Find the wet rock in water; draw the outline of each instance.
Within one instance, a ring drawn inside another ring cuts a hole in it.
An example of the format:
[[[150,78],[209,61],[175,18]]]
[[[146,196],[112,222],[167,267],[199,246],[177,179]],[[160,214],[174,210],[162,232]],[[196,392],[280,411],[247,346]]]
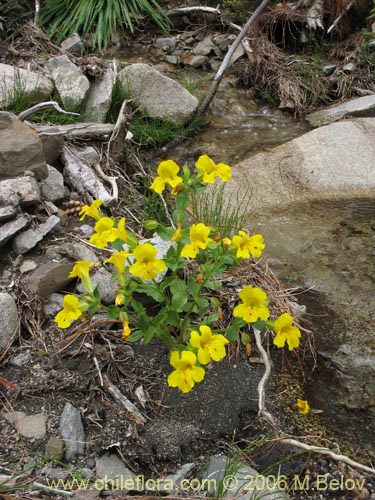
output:
[[[15,218],[17,212],[15,207],[11,205],[9,206],[0,207],[0,222],[4,222]]]
[[[0,295],[0,350],[11,340],[15,332],[18,325],[19,318],[17,306],[12,296],[6,292],[2,292]]]
[[[41,194],[39,185],[35,178],[31,176],[24,176],[22,177],[17,177],[13,179],[9,179],[0,181],[0,203],[4,205],[10,200],[15,201],[23,206],[27,206],[39,204],[41,200]]]
[[[48,101],[53,90],[53,82],[42,74],[15,67],[7,64],[0,63],[0,107],[10,103],[14,98],[15,94],[21,91],[32,99],[33,104],[44,101]]]
[[[80,37],[77,33],[73,33],[71,36],[64,40],[61,44],[61,48],[65,51],[74,55],[81,56],[84,50],[84,45]]]
[[[0,226],[0,247],[4,246],[8,241],[20,231],[26,227],[30,223],[26,217],[22,216],[14,220],[6,223]]]
[[[52,215],[43,223],[41,223],[38,227],[29,229],[28,230],[17,235],[13,240],[13,247],[17,254],[21,254],[25,253],[29,251],[33,248],[50,232],[60,223],[60,219],[56,216]]]
[[[18,411],[13,412],[5,413],[5,418],[12,423],[13,423],[19,433],[23,436],[27,438],[35,438],[40,439],[45,437],[46,433],[46,425],[47,419],[46,415],[42,414],[37,414],[28,416],[24,412]]]
[[[306,116],[306,119],[312,126],[317,127],[329,124],[339,120],[347,116],[356,116],[371,117],[375,116],[375,93],[373,95],[352,99],[343,103],[337,104],[321,110],[311,113]]]
[[[198,99],[190,93],[175,81],[167,77],[148,64],[139,63],[130,65],[122,70],[118,76],[119,87],[128,92],[129,96],[133,99],[134,105],[153,118],[172,121],[174,123],[179,123],[189,118],[198,106]]]
[[[48,262],[39,266],[39,267],[25,278],[24,283],[25,288],[29,290],[32,293],[42,298],[47,298],[53,293],[62,289],[65,285],[71,281],[71,278],[67,278],[71,270],[72,270],[73,264],[65,260],[58,262]]]
[[[125,465],[116,454],[106,454],[101,457],[96,458],[96,476],[101,479],[118,480],[124,482],[128,480],[135,483],[135,476]]]
[[[64,442],[66,448],[65,453],[65,458],[68,462],[74,460],[78,455],[82,455],[84,453],[85,435],[80,413],[72,404],[66,402],[60,420],[59,432]]]
[[[77,106],[82,103],[90,86],[89,82],[86,76],[82,73],[81,69],[70,61],[67,56],[59,56],[48,59],[47,64],[51,77],[60,96],[62,102],[65,107],[74,105]]]
[[[64,179],[62,174],[55,168],[47,164],[48,177],[42,181],[40,185],[42,195],[45,200],[52,201],[60,200],[65,197],[65,192]]]
[[[109,67],[106,70],[100,80],[96,80],[91,86],[85,112],[85,117],[87,120],[99,123],[104,123],[111,104],[114,86],[116,79],[116,73],[113,68]],[[117,63],[113,60],[114,65]]]

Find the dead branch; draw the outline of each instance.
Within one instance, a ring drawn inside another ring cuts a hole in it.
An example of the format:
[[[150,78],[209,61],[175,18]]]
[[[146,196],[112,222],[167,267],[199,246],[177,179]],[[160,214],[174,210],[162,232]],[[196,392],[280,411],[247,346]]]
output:
[[[93,167],[99,176],[105,181],[111,185],[112,189],[112,199],[111,203],[114,201],[118,202],[118,188],[116,180],[117,179],[116,177],[112,177],[105,174],[102,169],[99,161],[96,161],[93,165]]]
[[[210,89],[206,97],[198,108],[195,114],[198,117],[203,115],[214,97],[221,81],[235,51],[246,35],[252,25],[268,3],[269,0],[263,0],[256,10],[254,12],[245,25],[229,49],[220,67],[215,76]]]
[[[281,432],[278,428],[273,416],[265,409],[265,386],[270,375],[271,371],[271,367],[268,356],[262,345],[261,335],[259,330],[253,328],[257,347],[265,365],[265,372],[258,385],[258,412],[259,416],[265,419],[271,427],[273,432],[277,438],[277,442],[315,453],[326,455],[336,461],[341,462],[370,474],[375,474],[375,469],[355,461],[344,455],[338,454],[326,448],[312,445],[308,445],[297,440],[288,435]]]
[[[186,14],[186,13],[195,12],[197,11],[212,14],[221,14],[221,12],[219,8],[215,8],[206,6],[193,6],[189,7],[185,7],[175,8],[168,11],[167,10],[167,15]]]
[[[39,22],[40,6],[40,0],[35,0],[35,7],[34,24],[37,26]]]
[[[87,139],[94,139],[104,137],[109,135],[113,132],[114,126],[113,124],[87,123],[78,123],[80,124],[60,125],[52,125],[30,124],[31,127],[40,135],[61,135],[66,138]]]
[[[330,27],[328,28],[327,33],[328,34],[335,28],[338,23],[345,13],[349,11],[352,6],[355,2],[355,0],[352,0],[345,8],[340,14],[334,21]]]
[[[107,375],[103,375],[103,388],[115,399],[121,404],[134,420],[137,424],[143,424],[147,421],[145,418],[134,404],[127,398],[121,392],[109,379]]]
[[[35,105],[25,110],[18,115],[17,118],[22,121],[32,114],[43,109],[47,109],[52,108],[56,109],[60,113],[72,115],[79,116],[79,113],[71,112],[66,111],[61,108],[57,102],[53,101],[49,101],[47,102],[43,102]]]

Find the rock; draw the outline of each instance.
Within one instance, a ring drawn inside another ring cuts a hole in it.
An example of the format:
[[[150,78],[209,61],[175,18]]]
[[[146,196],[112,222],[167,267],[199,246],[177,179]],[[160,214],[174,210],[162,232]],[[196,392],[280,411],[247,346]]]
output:
[[[96,253],[90,248],[87,245],[78,243],[70,243],[59,246],[54,246],[47,249],[46,254],[52,258],[58,258],[62,255],[66,256],[70,259],[75,261],[82,260],[87,260],[93,263],[97,262]]]
[[[135,476],[125,465],[116,454],[106,454],[101,457],[96,458],[96,476],[101,479],[106,480],[114,480],[118,479],[123,483],[128,480],[135,483]]]
[[[101,498],[101,488],[96,484],[94,489],[90,490],[84,490],[82,489],[78,490],[74,490],[72,499],[77,500],[97,500],[100,496]]]
[[[155,44],[156,47],[159,48],[165,52],[169,53],[173,51],[176,48],[177,44],[177,38],[175,37],[162,37],[156,39]]]
[[[46,445],[45,450],[45,456],[48,457],[53,457],[54,460],[61,460],[64,454],[64,442],[60,439],[56,437],[52,436],[53,437],[50,437]]]
[[[99,289],[101,298],[101,302],[106,305],[114,304],[116,294],[116,290],[118,287],[117,282],[112,280],[112,274],[104,268],[99,268],[91,277],[94,287],[99,285]],[[86,293],[86,292],[81,282],[77,287],[78,293]]]
[[[311,113],[305,117],[306,119],[312,126],[317,127],[329,124],[339,120],[346,116],[358,116],[371,117],[375,116],[375,94],[358,98],[350,100],[341,104],[338,104],[322,110]]]
[[[50,201],[54,201],[62,199],[65,195],[65,191],[64,180],[63,175],[55,168],[47,164],[48,177],[41,182],[40,186],[42,197],[46,200]]]
[[[20,354],[10,360],[10,363],[12,366],[21,367],[28,363],[32,358],[32,355],[30,351],[26,351],[26,352]]]
[[[349,63],[343,66],[343,71],[347,74],[349,74],[356,70],[356,65],[353,63]]]
[[[94,228],[88,224],[83,224],[83,225],[79,227],[79,232],[81,233],[82,237],[86,239],[90,239],[94,232]]]
[[[225,186],[227,194],[231,192],[240,195],[242,189],[252,189],[251,204],[253,211],[278,211],[289,204],[312,200],[334,200],[366,197],[375,198],[375,172],[374,168],[375,146],[375,118],[359,118],[354,121],[347,120],[316,129],[271,150],[257,154],[235,166],[232,170],[233,177]]]
[[[123,91],[127,92],[134,101],[134,105],[152,117],[179,123],[189,118],[198,106],[198,99],[192,95],[185,89],[175,81],[165,76],[151,66],[143,63],[131,64],[119,73],[118,80],[119,84]]]
[[[113,90],[116,78],[116,73],[110,66],[105,72],[100,80],[96,80],[91,87],[88,100],[86,105],[85,118],[90,121],[101,123],[105,123],[106,116],[111,105]]]
[[[34,205],[40,203],[41,197],[40,189],[38,183],[34,177],[28,176],[18,177],[10,179],[0,181],[0,203],[5,204],[10,200],[18,200],[18,203],[24,206]]]
[[[33,272],[26,277],[24,281],[24,286],[33,293],[42,298],[47,298],[53,293],[58,291],[64,287],[71,280],[68,276],[73,266],[70,262],[64,260],[59,262],[48,262],[40,266]]]
[[[232,56],[230,62],[230,64],[233,64],[239,59],[245,55],[246,55],[246,52],[242,44],[239,44]]]
[[[10,412],[4,415],[7,420],[14,424],[18,432],[23,436],[27,438],[32,438],[41,439],[45,437],[46,433],[46,427],[47,417],[43,413],[28,416],[24,412],[18,411]]]
[[[35,261],[29,260],[25,260],[20,267],[20,272],[23,274],[32,271],[37,268],[37,264]]]
[[[180,64],[180,60],[179,56],[175,55],[173,55],[169,54],[165,56],[165,61],[169,63],[169,64],[176,65]]]
[[[64,40],[61,44],[61,48],[65,51],[69,53],[74,55],[81,56],[84,51],[84,45],[80,37],[77,33],[73,33],[72,36],[71,36]]]
[[[58,216],[52,215],[43,223],[38,226],[39,227],[29,229],[22,233],[17,235],[13,240],[13,247],[17,254],[22,254],[27,252],[33,248],[51,231],[61,222]]]
[[[0,207],[0,222],[8,221],[8,220],[16,218],[15,217],[17,212],[15,207],[11,205],[12,206],[8,206]]]
[[[96,199],[100,199],[107,205],[114,200],[103,184],[95,174],[93,170],[82,156],[72,148],[65,146],[63,150],[63,154],[62,156],[65,167],[63,173],[65,179],[74,189],[83,194],[89,193]]]
[[[278,476],[263,476],[254,469],[240,462],[236,466],[233,471],[233,459],[224,455],[211,456],[209,461],[208,468],[203,471],[203,482],[207,478],[208,493],[212,496],[218,496],[219,493],[218,488],[221,484],[223,489],[220,496],[231,499],[252,500],[264,498],[268,500],[285,500],[290,498],[283,490],[287,490],[288,484],[280,482],[279,488],[277,484],[273,486],[272,479]],[[232,467],[227,466],[231,463]]]
[[[65,453],[65,459],[70,462],[75,459],[78,455],[82,455],[84,452],[85,435],[80,413],[72,404],[66,402],[60,420],[59,432],[64,442],[66,448]]]
[[[54,293],[44,301],[43,306],[43,312],[45,316],[54,318],[59,311],[63,308],[64,295],[58,293]]]
[[[328,76],[329,76],[335,72],[337,66],[333,64],[329,64],[324,66],[323,65],[322,71],[323,75]]]
[[[173,474],[168,475],[162,478],[161,477],[161,482],[158,488],[158,491],[166,493],[170,495],[175,494],[177,495],[181,490],[181,486],[182,481],[190,476],[195,467],[195,463],[187,463],[181,467]],[[184,487],[182,490],[184,493],[186,490]]]
[[[4,112],[0,112],[0,178],[16,177],[23,174],[27,170],[33,171],[37,179],[45,178],[47,175],[47,167],[43,151],[42,143],[36,132],[19,120]]]
[[[65,142],[63,134],[59,133],[59,129],[56,127],[49,127],[49,134],[40,134],[44,156],[47,164],[53,165],[56,160],[61,156],[62,150]]]
[[[20,231],[27,226],[29,222],[27,218],[22,216],[14,220],[6,223],[0,226],[0,248],[4,245],[14,236]]]
[[[209,59],[205,56],[201,55],[195,55],[188,53],[182,57],[182,63],[185,65],[190,66],[194,68],[197,68],[203,66],[208,60]]]
[[[19,318],[17,306],[12,296],[6,292],[2,292],[0,295],[0,350],[2,350],[4,346],[10,342],[18,326]]]
[[[198,43],[193,49],[193,53],[197,55],[201,55],[205,56],[210,54],[211,52],[215,52],[217,48],[217,46],[213,43],[212,38],[211,36],[208,36]]]
[[[90,86],[87,78],[81,71],[79,67],[75,65],[65,56],[59,56],[48,59],[47,66],[63,104],[67,108],[78,107],[83,101]]]
[[[8,105],[13,99],[15,94],[22,93],[29,96],[33,104],[44,101],[48,101],[53,90],[53,85],[52,81],[41,74],[1,63],[0,64],[0,106]]]

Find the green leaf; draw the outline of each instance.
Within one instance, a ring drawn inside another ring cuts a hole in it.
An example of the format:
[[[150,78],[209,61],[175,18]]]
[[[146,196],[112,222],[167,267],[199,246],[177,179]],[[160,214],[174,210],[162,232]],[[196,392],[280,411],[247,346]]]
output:
[[[107,312],[108,318],[112,319],[116,319],[118,318],[121,311],[121,310],[118,306],[112,305],[111,305],[107,307]]]
[[[144,345],[146,345],[150,343],[154,337],[157,332],[157,329],[153,326],[147,329],[144,335],[144,337],[142,343]]]
[[[130,342],[135,342],[139,340],[144,337],[144,332],[140,330],[135,330],[137,331],[133,331],[130,336],[129,336],[127,340]]]
[[[231,326],[226,329],[226,335],[228,339],[230,342],[234,342],[238,338],[238,334],[239,330],[235,327]]]
[[[258,322],[251,323],[251,325],[254,329],[255,328],[263,333],[267,331],[268,329],[268,327],[265,321],[261,320],[256,321]]]
[[[176,310],[169,310],[167,316],[166,323],[176,327],[180,326],[181,320],[180,316]]]
[[[160,225],[158,225],[157,229],[156,227],[156,232],[162,239],[166,241],[170,241],[175,232],[175,229],[172,227],[167,227]]]
[[[178,312],[182,312],[184,309],[184,307],[188,300],[186,293],[176,292],[177,293],[173,293],[172,297],[171,306]]]
[[[242,344],[245,345],[250,342],[250,338],[247,332],[241,331],[241,336],[240,334]]]
[[[140,293],[143,293],[148,296],[152,298],[157,302],[161,303],[161,302],[165,301],[165,297],[161,294],[156,285],[152,283],[148,284],[144,283],[146,284],[141,284],[137,287],[136,291]]]
[[[198,313],[201,314],[205,313],[207,310],[209,305],[209,301],[206,299],[202,297],[198,299],[196,299],[196,303],[198,308]]]

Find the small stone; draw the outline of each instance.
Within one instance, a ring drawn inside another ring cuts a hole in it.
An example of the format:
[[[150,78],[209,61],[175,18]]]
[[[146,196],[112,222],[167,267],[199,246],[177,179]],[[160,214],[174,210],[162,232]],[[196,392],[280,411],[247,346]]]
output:
[[[356,65],[353,63],[349,63],[347,64],[343,67],[343,71],[346,73],[351,73],[356,70]]]
[[[90,85],[86,76],[82,73],[81,69],[70,61],[67,56],[58,56],[49,59],[47,65],[52,79],[63,103],[63,106],[79,105],[85,97]]]
[[[2,292],[0,295],[0,350],[9,342],[10,342],[13,336],[16,331],[18,325],[19,317],[17,306],[12,296],[6,292]]]
[[[11,179],[0,181],[0,203],[4,205],[8,203],[11,197],[18,196],[18,203],[24,206],[34,205],[40,203],[40,197],[41,195],[38,183],[34,177],[30,176],[25,176],[23,177],[18,177]]]
[[[14,219],[14,216],[15,218],[17,212],[15,206],[11,205],[10,206],[0,207],[0,222],[9,221],[7,220]]]
[[[96,80],[91,86],[85,112],[85,119],[99,123],[104,123],[111,104],[113,91],[116,79],[116,73],[110,66],[105,72],[100,80]]]
[[[184,65],[194,67],[192,68],[197,68],[202,66],[208,61],[208,57],[201,55],[187,54],[183,56],[182,61]]]
[[[71,461],[75,459],[77,455],[82,455],[84,452],[85,435],[80,413],[72,404],[66,403],[61,416],[59,430],[66,448],[65,453],[65,458],[67,461]]]
[[[6,419],[10,422],[14,424],[18,432],[23,436],[27,438],[33,438],[40,439],[45,437],[46,433],[46,424],[47,418],[43,413],[28,416],[24,412],[17,411],[13,412],[9,412],[4,415]]]
[[[94,232],[94,228],[88,224],[83,224],[83,225],[79,227],[79,231],[81,234],[83,238],[88,239],[92,236]]]
[[[25,260],[20,267],[20,272],[23,274],[32,271],[37,268],[37,264],[35,261],[29,260]]]
[[[330,76],[335,70],[337,66],[333,64],[329,64],[324,66],[323,65],[322,71],[323,75],[328,76]]]
[[[50,201],[54,201],[62,199],[65,195],[65,191],[64,180],[63,175],[55,168],[47,164],[48,177],[40,183],[41,193],[44,199]]]
[[[45,222],[41,224],[36,228],[32,228],[16,236],[13,241],[13,248],[18,254],[22,254],[27,252],[33,248],[51,231],[61,222],[58,216],[52,215]]]
[[[73,267],[71,263],[65,260],[58,262],[49,262],[38,267],[37,269],[27,276],[24,282],[24,286],[33,293],[42,298],[47,298],[53,293],[58,291],[64,287],[71,280],[68,276]]]
[[[91,277],[94,287],[99,286],[101,301],[104,305],[109,305],[114,303],[116,295],[116,290],[118,287],[117,282],[112,281],[112,274],[104,268],[99,268]],[[81,282],[77,288],[78,292],[85,293],[85,290]]]
[[[50,317],[55,317],[58,312],[63,308],[63,305],[64,295],[58,293],[54,293],[44,301],[43,310],[45,316]]]
[[[73,33],[70,37],[64,40],[61,44],[61,48],[65,51],[70,53],[74,55],[81,56],[84,50],[84,45],[80,37],[77,33]]]
[[[195,463],[187,463],[178,469],[175,473],[162,478],[160,486],[160,491],[168,493],[170,495],[173,493],[177,495],[181,486],[181,482],[188,477],[189,477],[195,466]],[[173,489],[170,488],[173,483]]]
[[[27,226],[29,222],[27,218],[22,216],[17,219],[6,223],[0,226],[0,248],[4,245],[14,236],[20,231]]]
[[[198,43],[194,49],[193,50],[194,54],[200,55],[204,55],[205,56],[210,54],[210,53],[215,51],[216,47],[216,46],[213,42],[211,36],[208,36]]]
[[[162,37],[155,40],[155,46],[168,53],[172,52],[176,47],[177,45],[177,38],[175,37]]]
[[[32,359],[32,356],[30,352],[28,350],[27,352],[20,354],[11,360],[10,359],[10,364],[13,366],[19,367],[23,366],[29,361]]]
[[[107,479],[111,480],[120,479],[123,483],[127,480],[135,480],[135,476],[125,465],[116,454],[106,454],[101,457],[96,459],[96,476],[101,479]]]
[[[170,64],[174,65],[178,65],[180,62],[180,60],[178,56],[174,55],[166,55],[164,60]]]
[[[45,451],[45,456],[51,458],[49,459],[59,460],[63,457],[64,451],[64,442],[60,439],[56,437],[52,436],[48,441],[46,444]]]

